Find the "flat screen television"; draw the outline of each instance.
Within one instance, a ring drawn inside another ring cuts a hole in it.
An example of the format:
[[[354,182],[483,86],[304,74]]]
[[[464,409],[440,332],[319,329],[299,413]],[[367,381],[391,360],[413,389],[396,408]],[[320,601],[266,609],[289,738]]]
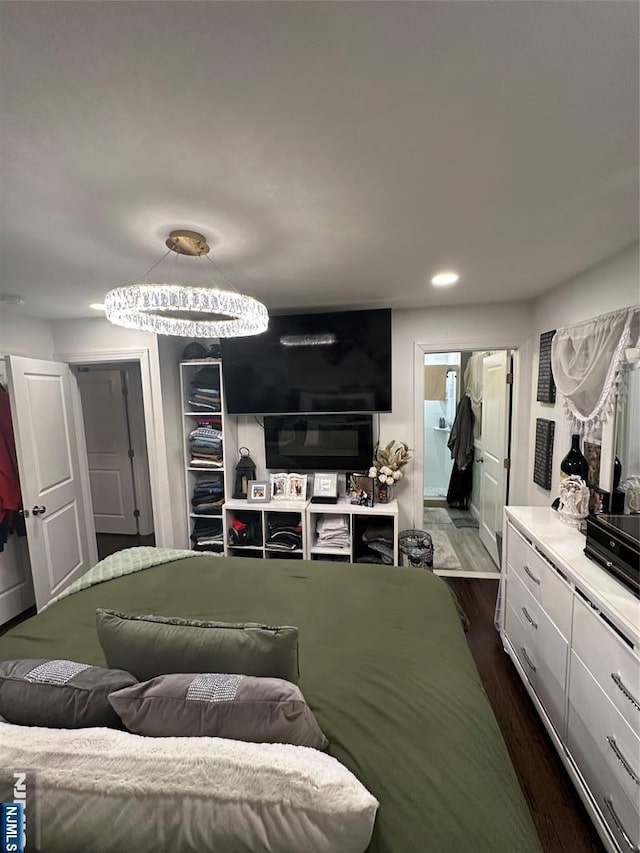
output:
[[[221,342],[226,409],[231,414],[364,413],[391,411],[391,309],[375,310],[273,317],[266,332],[257,336],[225,339]]]
[[[348,471],[365,471],[369,469],[373,455],[373,428],[371,415],[330,414],[319,415],[264,416],[264,426],[266,467],[272,471],[320,471],[325,470]]]

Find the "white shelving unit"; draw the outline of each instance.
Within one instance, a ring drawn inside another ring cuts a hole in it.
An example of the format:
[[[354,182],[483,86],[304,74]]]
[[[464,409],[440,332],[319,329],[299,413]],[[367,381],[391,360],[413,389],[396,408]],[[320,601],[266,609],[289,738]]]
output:
[[[240,556],[260,558],[278,558],[315,559],[320,560],[324,557],[341,557],[345,563],[354,561],[365,552],[366,547],[361,544],[360,537],[367,524],[373,521],[389,521],[393,532],[393,555],[394,565],[398,565],[398,501],[366,507],[351,504],[347,498],[342,498],[335,504],[314,504],[309,501],[273,501],[264,504],[232,499],[225,502],[223,509],[225,553],[229,556]],[[269,517],[281,513],[299,513],[302,530],[302,548],[291,552],[268,548]],[[349,546],[345,548],[326,547],[317,544],[316,524],[320,515],[343,515],[348,519],[349,531]],[[259,544],[242,545],[231,543],[229,536],[229,528],[234,518],[257,525]]]
[[[191,500],[194,487],[199,480],[218,477],[223,481],[225,499],[232,494],[234,483],[234,466],[237,453],[237,443],[235,422],[226,415],[224,403],[224,392],[222,380],[222,364],[220,360],[212,359],[183,361],[180,364],[180,383],[183,435],[183,451],[187,505],[187,528],[190,537],[197,519],[219,518],[224,532],[223,506],[219,507],[207,513],[197,513],[193,511]],[[202,468],[191,465],[191,457],[189,437],[192,430],[197,427],[199,419],[219,414],[221,418],[221,429],[223,436],[223,466],[218,469]],[[205,367],[210,368],[217,373],[217,386],[220,392],[220,412],[214,412],[193,410],[189,403],[191,384],[198,371]],[[222,554],[224,550],[224,539],[218,544],[208,547],[212,552]],[[193,548],[193,542],[189,539],[183,546],[187,548]]]
[[[241,556],[269,558],[302,559],[307,555],[307,521],[305,513],[307,501],[272,501],[266,504],[250,502],[243,500],[232,499],[226,502],[223,508],[225,553],[230,556]],[[297,514],[302,528],[302,548],[289,551],[270,547],[267,543],[269,535],[269,519],[284,514]],[[260,544],[256,545],[233,544],[230,540],[229,529],[234,518],[245,521],[249,520],[258,525]]]

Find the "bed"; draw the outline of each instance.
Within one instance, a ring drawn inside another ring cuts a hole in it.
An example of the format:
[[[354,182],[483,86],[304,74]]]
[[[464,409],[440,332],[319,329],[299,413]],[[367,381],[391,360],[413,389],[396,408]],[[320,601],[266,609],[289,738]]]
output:
[[[0,658],[65,658],[92,664],[105,665],[94,627],[96,607],[194,619],[299,625],[300,687],[330,743],[329,753],[345,765],[380,802],[369,853],[454,853],[508,850],[512,853],[537,853],[541,850],[529,813],[494,716],[469,651],[452,596],[443,580],[428,572],[395,567],[271,559],[196,557],[182,559],[98,584],[63,599],[0,637]]]

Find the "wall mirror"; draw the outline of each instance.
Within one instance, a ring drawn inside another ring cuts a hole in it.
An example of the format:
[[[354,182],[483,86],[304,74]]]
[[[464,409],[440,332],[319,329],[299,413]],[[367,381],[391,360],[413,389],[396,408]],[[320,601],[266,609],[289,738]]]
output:
[[[625,363],[621,369],[616,400],[615,431],[615,451],[614,484],[625,494],[624,513],[640,512],[640,437],[638,431],[640,420],[640,364]]]

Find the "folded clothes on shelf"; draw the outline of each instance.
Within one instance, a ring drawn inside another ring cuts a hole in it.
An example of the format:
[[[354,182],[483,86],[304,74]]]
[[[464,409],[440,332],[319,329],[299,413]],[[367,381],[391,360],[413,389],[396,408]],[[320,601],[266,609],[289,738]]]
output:
[[[361,541],[364,546],[364,551],[357,557],[356,562],[361,563],[369,563],[393,565],[394,559],[393,525],[383,520],[372,520],[367,525],[361,536]]]
[[[223,545],[223,527],[221,518],[214,518],[210,519],[197,519],[194,523],[191,539],[194,550],[209,550],[220,551]]]
[[[277,513],[279,514],[269,516],[267,522],[267,535],[266,546],[272,550],[293,551],[302,549],[302,535],[301,516],[297,513]]]
[[[191,465],[197,467],[221,468],[223,464],[223,435],[221,430],[212,428],[207,426],[198,426],[189,433],[189,442],[192,458]]]
[[[220,509],[224,502],[224,481],[222,476],[218,476],[199,480],[195,484],[193,488],[191,500],[192,507],[194,512],[200,514],[216,514]]]
[[[189,401],[190,406],[199,410],[214,412],[219,412],[221,408],[220,383],[220,377],[219,370],[215,367],[205,367],[196,372],[191,382]]]
[[[317,540],[316,544],[323,547],[340,548],[348,549],[350,546],[349,522],[347,515],[321,514],[318,518],[316,525]]]

